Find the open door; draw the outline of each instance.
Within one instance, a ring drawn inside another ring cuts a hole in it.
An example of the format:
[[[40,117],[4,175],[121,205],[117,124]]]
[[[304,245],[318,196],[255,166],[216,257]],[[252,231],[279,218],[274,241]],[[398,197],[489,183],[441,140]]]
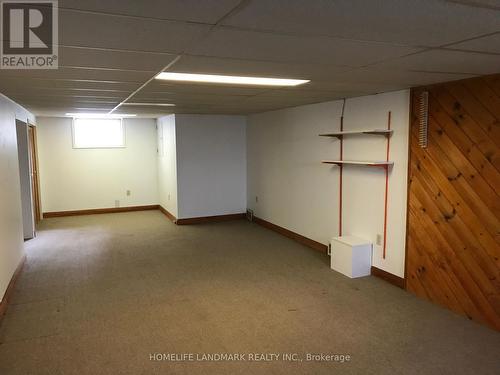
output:
[[[31,191],[33,211],[33,217],[36,228],[41,219],[40,199],[39,188],[39,182],[37,150],[36,133],[36,127],[32,125],[28,125],[29,156],[30,160]]]
[[[24,122],[16,119],[16,127],[17,143],[19,168],[20,188],[22,215],[24,240],[32,239],[35,235],[35,231],[34,208],[32,194],[32,189],[31,154],[30,147],[29,126]]]
[[[20,181],[23,227],[24,239],[27,240],[36,236],[36,225],[41,220],[40,197],[39,193],[38,170],[37,150],[36,139],[36,128],[20,120],[16,120],[16,130],[18,151],[19,171]]]

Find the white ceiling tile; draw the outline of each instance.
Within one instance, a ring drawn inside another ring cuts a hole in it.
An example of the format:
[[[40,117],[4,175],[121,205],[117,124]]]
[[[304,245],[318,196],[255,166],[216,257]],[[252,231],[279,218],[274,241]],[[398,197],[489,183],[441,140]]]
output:
[[[378,64],[379,67],[387,68],[391,67],[404,70],[421,71],[428,71],[452,73],[462,73],[480,75],[492,74],[500,72],[500,55],[493,55],[476,53],[445,50],[430,50],[428,51]]]
[[[145,53],[129,51],[118,51],[99,49],[67,47],[60,47],[59,52],[59,67],[77,67],[100,68],[127,70],[149,71],[153,74],[159,71],[177,56],[172,54],[152,53]]]
[[[109,111],[117,104],[109,103],[98,103],[73,101],[52,103],[53,104],[47,104],[43,102],[36,102],[34,101],[29,104],[29,106],[35,106],[42,105],[47,108],[59,108],[78,109],[82,110],[87,109],[99,111]],[[72,111],[66,110],[66,113]]]
[[[83,111],[76,107],[61,107],[63,106],[51,107],[34,105],[32,106],[27,106],[28,109],[34,113],[39,117],[58,117],[62,116],[66,113],[80,112],[84,112],[101,113],[106,114],[110,109],[90,108]]]
[[[150,95],[146,93],[142,93],[140,95],[136,95],[128,101],[132,102],[147,103],[159,103],[182,104],[188,104],[193,103],[200,104],[223,103],[236,103],[240,102],[246,98],[245,96],[223,95],[215,95],[195,94],[173,95],[169,95],[162,98],[157,95]]]
[[[199,38],[209,30],[209,26],[199,24],[126,17],[120,17],[63,10],[60,10],[59,20],[60,44],[67,46],[92,47],[141,51],[176,53],[182,52],[190,43]]]
[[[493,9],[500,10],[500,1],[498,0],[444,0],[452,3],[456,3],[468,5],[472,7],[483,7]]]
[[[352,68],[330,64],[321,64],[282,62],[261,61],[241,59],[223,58],[214,57],[185,55],[170,69],[179,72],[215,74],[238,75],[295,78],[309,79],[322,78],[327,78],[336,73],[346,71]]]
[[[363,95],[374,93],[393,91],[408,88],[409,84],[389,83],[375,83],[363,82],[359,80],[343,81],[339,80],[325,81],[314,81],[302,86],[304,89],[322,91],[333,91],[348,92],[359,93]]]
[[[166,83],[168,81],[154,80],[147,85],[141,92],[154,93],[161,96],[162,95],[190,93],[194,93],[208,95],[254,95],[267,90],[269,88],[261,87],[238,86],[228,85],[204,84],[200,84],[184,82]]]
[[[447,46],[447,48],[465,50],[469,51],[484,52],[495,53],[500,54],[500,33],[463,42]]]
[[[85,110],[90,111],[103,111],[108,112],[116,105],[111,103],[100,103],[72,102],[63,102],[53,103],[39,102],[33,101],[25,103],[25,107],[29,109],[37,108],[38,110],[45,109],[56,109],[60,111],[59,114],[62,115],[69,112],[76,112]],[[35,113],[37,116],[38,114],[36,111]]]
[[[110,104],[104,104],[82,103],[75,102],[69,103],[52,103],[52,104],[32,102],[26,105],[30,108],[37,108],[54,109],[58,109],[60,112],[60,114],[71,112],[76,109],[81,109],[85,108],[92,109],[96,111],[108,111],[114,106]]]
[[[246,112],[256,112],[297,106],[302,105],[324,102],[325,100],[318,99],[314,98],[302,99],[296,99],[274,98],[266,96],[260,96],[247,99],[241,107]],[[340,99],[343,97],[339,95],[339,96],[330,98],[327,100],[333,100]]]
[[[33,89],[62,89],[85,90],[102,90],[126,92],[130,92],[134,90],[138,87],[138,84],[133,82],[106,81],[88,80],[57,79],[37,78],[29,78],[29,86],[26,85],[26,78],[21,77],[2,77],[0,84],[0,90],[22,89],[26,91],[30,91]]]
[[[348,71],[335,74],[332,80],[340,85],[350,85],[353,89],[358,85],[371,85],[371,89],[378,88],[388,88],[392,85],[415,86],[427,85],[428,84],[469,78],[475,76],[472,74],[448,73],[442,72],[417,72],[405,70],[400,70],[392,68],[381,68],[376,65],[363,68],[359,68]]]
[[[138,83],[137,87],[152,76],[151,72],[129,71],[116,70],[75,68],[68,68],[62,67],[62,68],[51,70],[42,70],[38,69],[30,70],[0,70],[0,87],[2,78],[21,78],[27,80],[35,78],[52,79],[63,79],[68,80],[70,79],[108,81],[133,82]],[[29,84],[26,80],[26,89],[29,89]]]
[[[220,28],[212,33],[194,48],[190,49],[190,54],[208,56],[290,63],[304,63],[309,64],[314,63],[357,67],[412,53],[420,49],[376,43],[369,43],[352,41],[327,37],[302,37],[247,31],[241,31],[228,28]]]
[[[63,0],[59,0],[59,8],[64,8],[77,9],[97,12],[114,13],[139,17],[146,17],[163,19],[168,20],[175,20],[213,24],[226,14],[240,2],[240,0],[145,0],[138,1],[136,0]]]
[[[28,90],[20,87],[3,90],[8,96],[17,95],[27,95],[35,97],[45,97],[49,98],[54,96],[59,97],[71,97],[75,96],[86,97],[104,97],[123,98],[127,97],[129,93],[128,91],[109,90],[75,89],[59,88],[31,88]]]
[[[44,103],[49,104],[74,103],[74,102],[81,103],[95,103],[106,104],[119,103],[123,98],[110,97],[96,96],[91,97],[81,96],[58,96],[34,97],[22,95],[17,95],[15,94],[10,96],[13,100],[21,100],[25,103]]]
[[[312,90],[293,88],[275,88],[277,89],[272,89],[260,94],[254,97],[260,97],[283,98],[293,98],[297,99],[306,98],[310,99],[313,98],[322,98],[326,97],[337,96],[341,94],[339,91],[322,91]]]
[[[485,34],[500,31],[500,18],[498,12],[492,9],[476,8],[457,3],[431,0],[318,0],[314,1],[294,0],[253,0],[249,5],[223,22],[223,24],[238,27],[296,33],[300,35],[327,35],[352,39],[378,41],[415,45],[437,46],[458,41]]]
[[[93,94],[79,93],[52,93],[48,94],[46,93],[42,94],[35,92],[12,92],[6,94],[11,98],[22,103],[22,104],[35,101],[38,102],[44,102],[50,104],[56,104],[64,102],[71,102],[76,101],[81,102],[104,103],[112,103],[119,102],[125,98],[125,96],[112,93],[97,93]]]

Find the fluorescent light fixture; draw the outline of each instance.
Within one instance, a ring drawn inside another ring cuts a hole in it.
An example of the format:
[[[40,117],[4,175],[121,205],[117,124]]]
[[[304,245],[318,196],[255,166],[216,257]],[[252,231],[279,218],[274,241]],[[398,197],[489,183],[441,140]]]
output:
[[[138,106],[164,106],[168,107],[175,106],[175,104],[167,103],[143,103],[133,102],[135,103],[127,102],[129,103],[124,103],[121,105]]]
[[[309,80],[289,79],[255,77],[233,76],[220,75],[202,74],[162,72],[155,77],[157,79],[175,81],[201,82],[210,83],[230,84],[251,85],[278,86],[295,86],[309,82]]]
[[[103,118],[101,119],[110,118],[115,118],[134,117],[138,115],[134,114],[116,114],[96,113],[67,113],[64,115],[77,118]]]

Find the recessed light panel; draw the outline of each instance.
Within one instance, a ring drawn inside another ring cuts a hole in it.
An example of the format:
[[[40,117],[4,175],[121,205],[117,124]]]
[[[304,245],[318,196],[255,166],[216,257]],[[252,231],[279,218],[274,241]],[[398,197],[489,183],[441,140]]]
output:
[[[183,73],[163,72],[154,77],[157,79],[175,81],[196,82],[225,84],[244,85],[280,86],[295,86],[310,82],[309,80],[293,79],[270,78],[258,77],[232,76],[222,75],[200,74]]]
[[[141,103],[133,102],[135,103],[127,102],[129,103],[124,103],[121,105],[138,106],[163,106],[170,107],[175,106],[175,104],[167,103]]]

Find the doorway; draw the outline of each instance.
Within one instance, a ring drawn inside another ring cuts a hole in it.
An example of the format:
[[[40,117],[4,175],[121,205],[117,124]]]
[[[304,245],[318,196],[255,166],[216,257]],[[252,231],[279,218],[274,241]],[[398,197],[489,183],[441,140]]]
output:
[[[16,120],[16,130],[18,150],[19,169],[20,183],[24,239],[27,240],[35,237],[36,233],[36,224],[41,220],[40,207],[40,198],[39,193],[37,153],[36,144],[36,127],[19,120]]]

